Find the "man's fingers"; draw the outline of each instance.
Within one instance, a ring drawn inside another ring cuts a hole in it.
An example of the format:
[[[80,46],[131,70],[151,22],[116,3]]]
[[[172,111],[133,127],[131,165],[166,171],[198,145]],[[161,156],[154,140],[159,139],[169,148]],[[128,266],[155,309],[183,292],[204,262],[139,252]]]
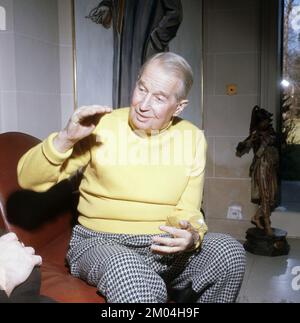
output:
[[[35,249],[31,247],[26,247],[24,248],[26,252],[27,253],[31,255],[34,255],[35,253]]]
[[[35,266],[39,266],[42,265],[42,260],[41,256],[37,255],[33,255],[32,258],[33,263]]]
[[[81,121],[88,117],[95,116],[95,115],[107,113],[105,110],[101,109],[98,109],[95,108],[87,110],[83,111],[79,112],[81,113],[76,114],[77,117],[79,121]]]
[[[181,220],[179,223],[179,224],[181,228],[182,229],[186,230],[191,229],[191,225],[188,221],[184,220]]]
[[[151,250],[155,252],[155,253],[168,254],[174,254],[182,251],[183,249],[180,247],[173,247],[165,246],[151,245]]]
[[[12,232],[11,232],[9,233],[8,233],[0,237],[0,240],[5,241],[18,241],[18,238],[16,234]]]
[[[109,112],[113,110],[112,107],[106,106],[96,105],[93,105],[89,106],[84,106],[78,109],[78,111],[82,112],[85,111],[93,111],[97,113],[105,112]]]
[[[154,237],[153,239],[153,243],[155,243],[163,245],[163,246],[176,247],[180,246],[182,243],[182,239],[178,238],[172,238],[158,237]]]
[[[112,112],[112,108],[107,106],[99,106],[93,105],[95,106],[82,107],[78,109],[79,110],[75,112],[72,118],[72,122],[76,124],[88,117],[90,117],[99,114],[103,114],[110,113]]]
[[[113,109],[111,107],[107,106],[91,105],[93,106],[84,106],[79,108],[75,113],[75,114],[79,114],[87,112],[87,113],[91,113],[90,115],[98,113],[102,113],[111,112]]]
[[[176,227],[165,226],[161,226],[160,229],[161,230],[174,236],[177,237],[182,238],[180,237],[185,237],[186,235],[186,230],[180,229],[174,228]]]

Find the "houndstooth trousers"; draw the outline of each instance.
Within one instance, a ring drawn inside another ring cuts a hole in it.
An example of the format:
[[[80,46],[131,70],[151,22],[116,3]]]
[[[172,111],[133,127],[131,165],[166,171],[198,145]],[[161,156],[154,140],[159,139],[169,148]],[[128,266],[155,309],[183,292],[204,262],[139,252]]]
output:
[[[112,303],[163,303],[168,301],[167,288],[182,289],[191,284],[194,291],[199,295],[198,302],[203,303],[213,302],[218,303],[234,302],[240,289],[245,269],[245,253],[241,244],[229,236],[222,234],[207,233],[203,241],[201,250],[197,252],[185,253],[164,256],[153,253],[150,249],[153,235],[132,235],[104,233],[92,231],[80,225],[74,227],[67,257],[71,273],[75,276],[98,288],[99,292],[106,297],[107,302]],[[165,233],[160,236],[167,236]]]

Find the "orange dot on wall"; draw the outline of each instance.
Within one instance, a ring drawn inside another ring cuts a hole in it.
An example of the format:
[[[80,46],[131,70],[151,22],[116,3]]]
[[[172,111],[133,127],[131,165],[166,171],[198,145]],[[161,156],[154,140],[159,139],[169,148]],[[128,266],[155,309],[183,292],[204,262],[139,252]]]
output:
[[[229,84],[228,86],[227,84],[227,95],[236,95],[237,93],[237,85],[233,84]]]

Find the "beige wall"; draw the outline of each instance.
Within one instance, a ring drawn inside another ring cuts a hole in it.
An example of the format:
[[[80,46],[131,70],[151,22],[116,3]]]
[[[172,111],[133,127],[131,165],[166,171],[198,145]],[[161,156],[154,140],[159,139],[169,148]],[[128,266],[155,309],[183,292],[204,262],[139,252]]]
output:
[[[70,0],[27,0],[0,0],[0,4],[7,10],[7,30],[0,32],[0,132],[19,131],[27,133],[42,139],[52,132],[60,130],[66,114],[73,109],[72,58],[71,11]]]
[[[61,123],[62,127],[64,127],[74,110],[74,102],[73,65],[73,26],[72,15],[73,17],[72,8],[72,0],[58,0],[58,10],[59,32],[60,60],[60,81]]]
[[[208,142],[208,156],[207,175],[204,196],[204,204],[209,230],[214,231],[228,233],[239,239],[245,239],[245,232],[250,226],[250,218],[257,207],[250,202],[251,184],[248,176],[249,168],[253,155],[249,154],[240,159],[235,156],[235,148],[239,142],[248,136],[252,107],[260,102],[260,28],[260,13],[259,0],[228,1],[218,0],[206,0],[204,5],[204,127]],[[243,220],[227,220],[227,211],[230,206],[236,204],[242,207]],[[227,95],[226,84],[237,84],[237,95],[231,96]]]
[[[14,14],[14,10],[13,1],[7,0],[0,0],[0,6],[4,7],[6,11],[6,30],[0,32],[0,132],[17,129],[17,115],[16,92],[16,84],[15,61],[15,43],[14,22],[13,18]]]
[[[203,124],[203,119],[202,102],[203,98],[202,89],[203,82],[202,77],[202,65],[203,63],[202,58],[203,44],[202,33],[203,23],[202,19],[203,15],[202,10],[202,0],[182,0],[183,10],[183,20],[175,38],[169,43],[170,50],[184,57],[190,64],[194,72],[194,85],[189,94],[189,106],[182,112],[181,117],[192,122],[199,127],[202,128]]]

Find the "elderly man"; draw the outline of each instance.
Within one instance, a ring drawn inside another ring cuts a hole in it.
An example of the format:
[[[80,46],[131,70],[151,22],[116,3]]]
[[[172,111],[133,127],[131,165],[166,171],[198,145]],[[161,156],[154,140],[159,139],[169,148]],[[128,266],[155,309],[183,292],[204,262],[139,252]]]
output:
[[[112,111],[110,107],[98,106],[83,107],[74,113],[65,129],[51,135],[42,143],[32,149],[23,156],[18,165],[19,182],[22,187],[42,191],[69,176],[79,168],[83,168],[83,178],[80,185],[80,193],[78,225],[74,227],[67,258],[72,274],[96,286],[109,302],[164,302],[168,300],[167,287],[188,294],[189,298],[182,301],[209,302],[232,302],[236,299],[243,277],[245,265],[244,250],[238,242],[226,235],[206,233],[207,229],[200,210],[203,189],[206,152],[206,142],[202,131],[190,123],[177,117],[188,104],[187,96],[193,82],[193,74],[191,68],[183,58],[173,53],[162,53],[154,56],[143,66],[133,94],[131,107]]]

